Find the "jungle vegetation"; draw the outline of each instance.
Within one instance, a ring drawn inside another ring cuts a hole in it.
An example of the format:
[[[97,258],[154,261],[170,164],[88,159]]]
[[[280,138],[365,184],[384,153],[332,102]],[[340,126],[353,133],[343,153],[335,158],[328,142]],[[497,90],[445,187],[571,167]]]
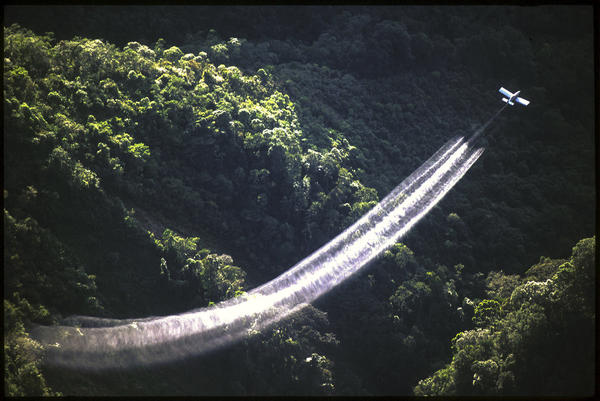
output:
[[[585,6],[501,7],[174,7],[6,6],[4,28],[4,316],[5,395],[571,395],[590,395],[594,393],[595,289],[595,217],[593,51],[592,9]],[[220,352],[167,365],[116,372],[64,371],[43,364],[43,347],[28,335],[30,324],[56,324],[71,314],[124,318],[178,313],[233,297],[279,275],[363,215],[453,135],[470,135],[500,108],[498,85],[523,90],[533,102],[527,109],[506,109],[487,131],[484,155],[447,197],[403,239],[362,272],[291,317]]]

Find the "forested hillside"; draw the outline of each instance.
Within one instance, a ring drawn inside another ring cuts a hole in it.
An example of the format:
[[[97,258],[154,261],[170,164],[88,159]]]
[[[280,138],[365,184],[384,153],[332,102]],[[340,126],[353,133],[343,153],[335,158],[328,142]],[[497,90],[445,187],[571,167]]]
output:
[[[5,7],[4,36],[4,287],[5,395],[302,394],[359,395],[590,395],[594,390],[594,347],[595,213],[593,32],[591,7],[69,7]],[[399,243],[357,275],[293,316],[226,349],[171,364],[119,371],[60,370],[43,362],[44,348],[28,335],[31,324],[57,324],[72,314],[117,318],[168,315],[206,306],[242,294],[285,271],[362,216],[452,136],[472,134],[502,107],[498,86],[518,90],[533,102],[527,108],[507,107],[480,139],[487,151],[462,181]]]

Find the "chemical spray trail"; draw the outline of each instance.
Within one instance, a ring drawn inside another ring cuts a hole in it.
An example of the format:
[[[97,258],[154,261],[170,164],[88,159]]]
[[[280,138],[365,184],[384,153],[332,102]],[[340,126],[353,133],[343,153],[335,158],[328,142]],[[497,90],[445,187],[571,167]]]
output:
[[[455,185],[482,154],[483,149],[472,150],[472,145],[461,136],[449,141],[369,212],[331,241],[278,277],[246,294],[207,308],[203,308],[172,316],[117,320],[75,316],[70,319],[69,324],[80,326],[38,326],[32,330],[32,336],[48,346],[47,362],[51,364],[90,369],[124,368],[146,364],[162,363],[200,354],[223,346],[262,329],[301,308],[342,282],[374,259],[412,228]]]
[[[509,104],[505,104],[484,124],[473,134],[471,136],[468,140],[469,144],[474,144],[476,140],[486,129],[491,123],[508,105]]]

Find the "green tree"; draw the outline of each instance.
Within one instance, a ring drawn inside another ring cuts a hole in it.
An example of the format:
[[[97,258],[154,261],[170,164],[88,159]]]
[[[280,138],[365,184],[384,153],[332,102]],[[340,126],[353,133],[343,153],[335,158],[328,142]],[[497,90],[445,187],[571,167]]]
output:
[[[505,308],[497,300],[482,300],[475,310],[474,322],[480,327],[457,334],[452,342],[453,360],[443,369],[420,381],[414,389],[415,395],[512,395],[517,394],[540,395],[589,395],[593,393],[593,360],[590,356],[594,338],[593,290],[595,238],[586,238],[577,243],[568,262],[563,263],[556,272],[549,270],[545,281],[526,281],[514,288]],[[513,284],[506,280],[505,285],[512,289]],[[543,259],[544,264],[552,264],[551,260]],[[536,274],[542,273],[538,267]]]

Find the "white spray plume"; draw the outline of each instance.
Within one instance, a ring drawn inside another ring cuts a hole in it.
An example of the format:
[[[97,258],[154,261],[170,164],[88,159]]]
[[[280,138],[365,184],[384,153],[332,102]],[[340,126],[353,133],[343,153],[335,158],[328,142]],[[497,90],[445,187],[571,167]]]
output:
[[[371,210],[335,238],[281,275],[241,296],[207,307],[172,316],[137,319],[107,319],[79,316],[72,317],[71,322],[83,326],[35,326],[31,335],[47,346],[47,363],[78,368],[95,369],[124,368],[146,364],[163,363],[207,352],[235,341],[264,328],[303,307],[351,276],[374,259],[411,229],[455,185],[482,154],[483,149],[470,150],[470,143],[460,136],[449,141]]]

